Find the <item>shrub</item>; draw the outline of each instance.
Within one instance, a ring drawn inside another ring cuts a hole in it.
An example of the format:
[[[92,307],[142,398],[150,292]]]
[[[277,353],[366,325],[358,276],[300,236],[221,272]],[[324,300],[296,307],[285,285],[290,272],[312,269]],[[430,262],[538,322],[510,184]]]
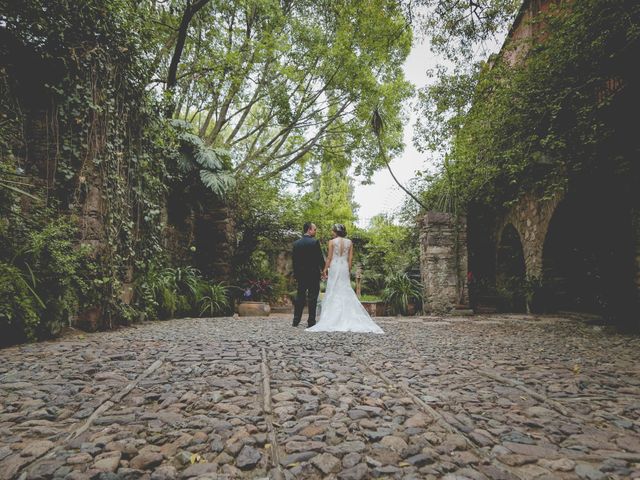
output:
[[[201,287],[198,303],[200,308],[200,316],[206,315],[213,317],[224,313],[229,308],[229,295],[228,288],[222,283],[204,283]]]
[[[392,308],[394,312],[404,315],[408,315],[409,302],[415,302],[417,308],[421,308],[423,296],[423,287],[419,282],[409,277],[406,273],[392,275],[387,278],[385,286],[382,295],[383,300]]]
[[[0,346],[5,346],[36,338],[36,334],[40,321],[37,295],[29,287],[22,276],[22,272],[14,266],[0,261]]]
[[[203,279],[197,269],[190,266],[161,268],[153,267],[138,282],[137,286],[138,304],[148,318],[168,319],[178,316],[201,316],[206,313],[211,316],[219,315],[227,310],[229,305],[228,296],[228,287],[221,283],[210,283]]]
[[[3,224],[0,230],[0,243],[2,247],[2,257],[0,261],[0,326],[4,345],[28,340],[32,341],[51,337],[59,333],[64,326],[69,324],[70,317],[77,312],[89,287],[84,273],[87,269],[87,259],[86,250],[74,243],[77,233],[73,220],[62,217],[46,218],[51,214],[44,208],[41,215],[34,214],[29,224],[15,217],[13,222]]]

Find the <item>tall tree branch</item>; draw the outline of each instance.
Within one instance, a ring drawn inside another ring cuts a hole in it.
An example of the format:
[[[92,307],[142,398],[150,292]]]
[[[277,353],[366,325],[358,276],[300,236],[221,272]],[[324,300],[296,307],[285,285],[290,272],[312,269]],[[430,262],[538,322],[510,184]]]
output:
[[[177,84],[177,70],[182,56],[188,32],[189,26],[195,14],[207,4],[210,0],[196,0],[195,4],[189,0],[182,17],[179,28],[173,55],[168,70],[166,86],[167,91],[173,93]],[[175,102],[171,101],[165,112],[167,119],[172,117],[176,107]]]

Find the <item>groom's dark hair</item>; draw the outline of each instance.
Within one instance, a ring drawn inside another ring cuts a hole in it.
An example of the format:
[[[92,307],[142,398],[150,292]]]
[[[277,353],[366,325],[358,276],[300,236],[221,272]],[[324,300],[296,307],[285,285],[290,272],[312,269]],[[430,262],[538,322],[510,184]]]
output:
[[[311,227],[314,224],[311,222],[305,222],[303,226],[303,234],[308,232],[308,231]]]

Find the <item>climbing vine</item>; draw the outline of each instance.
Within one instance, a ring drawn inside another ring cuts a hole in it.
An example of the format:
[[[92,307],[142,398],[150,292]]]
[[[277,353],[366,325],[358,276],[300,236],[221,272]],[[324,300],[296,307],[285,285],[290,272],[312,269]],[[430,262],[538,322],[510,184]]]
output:
[[[0,207],[6,218],[0,226],[0,240],[6,248],[0,258],[0,284],[9,294],[0,298],[0,332],[14,332],[13,341],[42,338],[55,334],[72,322],[92,328],[107,328],[161,312],[191,314],[220,312],[226,307],[224,286],[206,283],[193,267],[172,268],[170,255],[163,249],[168,191],[191,186],[203,198],[205,191],[219,199],[233,184],[227,152],[204,145],[188,123],[165,120],[163,100],[149,87],[157,65],[153,62],[156,46],[150,19],[152,5],[145,2],[89,0],[85,2],[33,0],[26,2],[2,2],[0,10],[0,54],[4,65],[0,73],[1,113],[0,154]],[[190,295],[167,296],[167,290],[153,285],[183,285],[183,276],[192,287]]]
[[[121,302],[122,282],[132,282],[134,273],[143,274],[151,260],[157,260],[161,252],[161,204],[164,193],[165,158],[177,145],[158,112],[159,108],[146,88],[150,70],[143,48],[146,32],[141,20],[141,12],[127,2],[35,2],[9,6],[2,15],[6,26],[2,34],[13,41],[8,48],[9,66],[3,78],[9,98],[19,98],[27,107],[22,111],[12,110],[11,122],[18,125],[30,125],[34,117],[40,120],[41,136],[46,139],[46,150],[28,152],[12,137],[2,136],[2,159],[8,173],[24,175],[36,188],[39,201],[32,208],[44,208],[76,221],[69,223],[65,235],[69,247],[74,239],[86,247],[73,250],[90,262],[82,268],[67,272],[71,278],[83,278],[82,298],[85,305],[99,308],[101,321],[97,327],[112,327],[116,318],[125,321],[136,313]],[[18,57],[23,52],[29,52],[29,69],[39,69],[41,81],[36,85],[24,85],[25,69]],[[26,224],[34,234],[45,234],[53,225],[44,220]],[[70,308],[49,323],[67,323],[69,315],[83,312],[76,300],[77,312]],[[14,214],[21,200],[18,194],[3,202]],[[40,91],[40,99],[29,101],[27,88]],[[34,329],[26,328],[27,338],[40,337]],[[15,215],[8,220],[14,227],[21,218]],[[8,158],[16,158],[13,168],[8,167]],[[23,214],[33,219],[33,212],[22,209]],[[38,284],[47,286],[53,279],[43,280]],[[41,275],[47,267],[43,263],[37,273]]]
[[[534,190],[550,195],[565,188],[569,178],[602,164],[602,148],[615,134],[616,127],[609,116],[608,107],[624,87],[632,88],[637,80],[632,65],[640,50],[640,6],[634,1],[587,0],[580,2],[563,2],[552,5],[549,11],[534,18],[531,28],[537,32],[533,38],[509,41],[498,57],[489,59],[477,77],[473,97],[473,106],[467,111],[459,106],[471,90],[452,88],[440,93],[450,96],[446,101],[456,109],[452,132],[454,136],[439,173],[425,179],[423,195],[431,206],[450,209],[474,202],[490,206],[510,205],[524,192]],[[615,170],[630,171],[629,159],[617,158]],[[436,99],[430,104],[438,106]]]

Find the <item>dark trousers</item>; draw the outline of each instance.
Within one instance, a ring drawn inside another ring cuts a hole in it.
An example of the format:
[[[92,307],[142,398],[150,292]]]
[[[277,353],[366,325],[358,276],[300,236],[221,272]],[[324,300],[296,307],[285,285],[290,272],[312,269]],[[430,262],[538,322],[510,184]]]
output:
[[[309,327],[314,325],[316,322],[316,310],[319,292],[320,290],[320,278],[315,279],[298,279],[297,283],[298,285],[294,311],[293,326],[296,326],[300,323],[304,307],[307,299],[308,299],[308,319],[307,323]]]

